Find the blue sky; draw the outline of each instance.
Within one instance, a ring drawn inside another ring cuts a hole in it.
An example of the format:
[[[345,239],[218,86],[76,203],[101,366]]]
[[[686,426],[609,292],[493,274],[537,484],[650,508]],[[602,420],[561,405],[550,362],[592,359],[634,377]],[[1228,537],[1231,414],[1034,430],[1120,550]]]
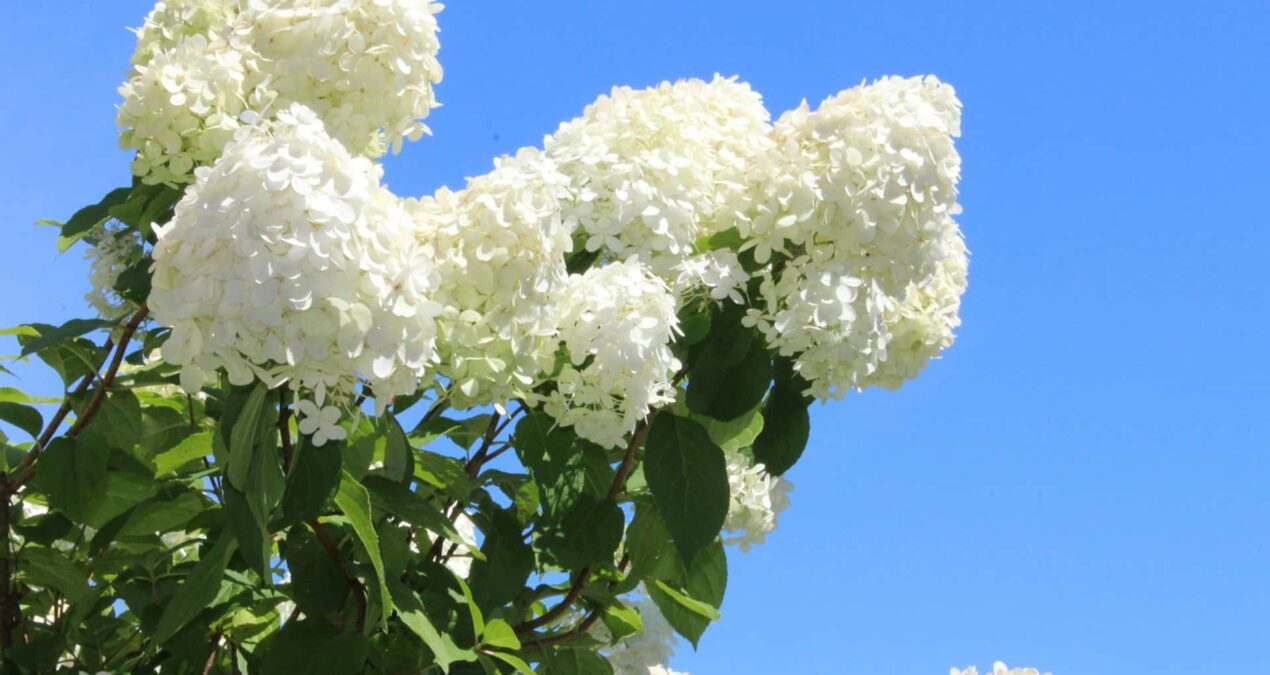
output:
[[[895,393],[868,393],[814,409],[812,445],[794,471],[793,505],[765,546],[730,558],[731,582],[720,623],[708,630],[697,653],[685,645],[674,665],[695,675],[754,673],[946,673],[948,668],[1001,660],[1070,675],[1270,672],[1270,309],[1267,279],[1270,128],[1270,6],[1265,2],[864,3],[787,0],[780,2],[454,2],[442,15],[443,106],[428,121],[436,133],[388,162],[387,177],[396,193],[418,195],[488,170],[492,156],[534,143],[615,83],[643,86],[678,77],[738,74],[762,92],[773,113],[885,74],[933,73],[956,86],[964,104],[963,227],[974,258],[958,344],[919,379]],[[0,252],[0,324],[84,316],[85,267],[77,252],[57,257],[53,230],[29,226],[37,218],[61,218],[127,180],[127,157],[115,147],[113,107],[133,38],[122,27],[138,24],[150,3],[144,0],[5,3],[0,10],[0,52],[12,78],[0,103],[0,198],[7,220]]]

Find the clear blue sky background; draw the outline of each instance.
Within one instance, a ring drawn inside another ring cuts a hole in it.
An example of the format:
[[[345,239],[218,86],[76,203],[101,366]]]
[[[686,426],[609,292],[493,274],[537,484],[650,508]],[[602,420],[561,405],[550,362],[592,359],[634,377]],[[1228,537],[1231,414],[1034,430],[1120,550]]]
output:
[[[444,81],[430,137],[389,162],[388,179],[397,193],[417,195],[487,170],[493,156],[536,142],[613,84],[647,85],[679,77],[737,73],[763,93],[773,113],[885,74],[934,73],[955,85],[964,102],[964,230],[974,255],[958,344],[899,393],[868,393],[814,410],[813,442],[794,472],[794,503],[765,547],[733,557],[723,622],[709,629],[697,654],[684,646],[675,666],[698,675],[773,673],[925,674],[999,659],[1070,675],[1270,672],[1270,295],[1267,282],[1270,127],[1270,3],[1255,2],[869,3],[841,2],[456,2],[442,14]],[[6,2],[0,10],[0,54],[11,78],[0,101],[0,198],[6,223],[0,253],[0,324],[83,316],[84,266],[77,253],[56,257],[53,231],[29,226],[38,217],[61,217],[127,180],[127,157],[115,148],[113,110],[133,39],[122,27],[140,23],[148,0]]]

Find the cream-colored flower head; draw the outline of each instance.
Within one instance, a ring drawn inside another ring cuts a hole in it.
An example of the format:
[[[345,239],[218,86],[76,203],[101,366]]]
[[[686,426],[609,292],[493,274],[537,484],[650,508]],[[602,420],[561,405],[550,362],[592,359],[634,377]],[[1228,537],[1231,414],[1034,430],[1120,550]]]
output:
[[[557,388],[548,395],[543,409],[563,426],[571,426],[579,436],[605,447],[621,447],[625,438],[653,408],[672,402],[676,393],[671,381],[680,364],[669,347],[679,333],[675,298],[670,289],[643,264],[634,259],[599,267],[571,277],[567,289],[559,295],[559,336],[568,351],[569,361],[555,379]]]
[[[751,218],[740,229],[760,263],[781,255],[763,275],[760,308],[752,310],[747,322],[762,329],[770,345],[784,355],[796,357],[796,371],[811,383],[811,393],[821,398],[842,397],[848,390],[876,386],[896,388],[952,343],[961,296],[966,286],[967,253],[956,220],[960,160],[952,141],[959,133],[959,104],[952,87],[931,78],[888,78],[832,96],[813,112],[805,106],[784,115],[773,128],[777,150],[765,160],[764,179],[754,187],[757,205]]]
[[[316,112],[332,135],[355,154],[376,157],[401,146],[403,139],[416,140],[428,131],[422,122],[436,104],[433,88],[442,78],[435,14],[443,8],[441,4],[412,0],[181,0],[160,3],[137,31],[138,40],[127,81],[119,88],[123,99],[117,116],[121,145],[138,153],[132,171],[148,183],[184,184],[193,180],[193,168],[212,163],[240,125],[242,115],[249,111],[267,117],[297,102]]]
[[[439,323],[440,374],[450,382],[449,393],[456,408],[494,403],[501,404],[527,397],[554,365],[557,344],[554,296],[566,282],[565,255],[572,249],[571,229],[561,216],[559,199],[563,194],[564,178],[538,150],[522,149],[515,157],[500,157],[491,173],[469,179],[465,189],[456,192],[443,188],[431,196],[406,202],[415,217],[417,237],[434,251],[441,284],[436,296],[443,308]]]
[[[216,368],[225,368],[234,383],[248,383],[255,375],[273,387],[283,382],[315,392],[315,400],[300,403],[301,416],[314,420],[303,431],[334,439],[337,415],[323,409],[327,392],[348,395],[359,377],[369,382],[381,408],[394,396],[413,393],[436,361],[434,317],[440,310],[432,298],[438,284],[430,249],[416,242],[410,214],[379,182],[380,169],[368,159],[353,156],[326,133],[315,113],[294,103],[274,118],[243,129],[217,164],[197,170],[197,180],[177,206],[172,222],[156,228],[151,306],[155,319],[174,329],[163,349],[164,359],[183,366],[182,383],[188,391],[196,391]]]
[[[589,251],[603,250],[610,261],[636,256],[662,274],[693,252],[699,237],[730,227],[747,208],[747,187],[754,160],[769,147],[769,116],[759,95],[743,82],[716,76],[713,81],[685,80],[642,90],[618,87],[588,106],[580,117],[561,125],[545,142],[546,153],[570,179],[570,197],[565,204],[567,214],[577,219]]]

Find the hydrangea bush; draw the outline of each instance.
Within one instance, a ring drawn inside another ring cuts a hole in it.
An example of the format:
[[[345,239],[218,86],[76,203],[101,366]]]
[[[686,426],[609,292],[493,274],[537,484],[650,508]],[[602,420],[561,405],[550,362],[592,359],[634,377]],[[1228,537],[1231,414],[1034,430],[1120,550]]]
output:
[[[60,248],[87,247],[94,315],[55,325],[32,323],[8,329],[21,353],[54,369],[66,388],[57,400],[0,388],[5,454],[0,480],[0,640],[5,672],[663,674],[680,638],[695,646],[720,612],[730,553],[763,543],[790,502],[788,473],[808,442],[810,404],[869,387],[897,388],[953,343],[968,256],[957,223],[959,100],[935,77],[884,78],[772,119],[757,92],[733,78],[679,81],[644,90],[616,87],[534,147],[503,157],[460,189],[409,198],[387,190],[377,157],[421,136],[441,73],[435,4],[419,0],[163,0],[144,21],[119,105],[120,143],[133,154],[131,182],[58,224]]]

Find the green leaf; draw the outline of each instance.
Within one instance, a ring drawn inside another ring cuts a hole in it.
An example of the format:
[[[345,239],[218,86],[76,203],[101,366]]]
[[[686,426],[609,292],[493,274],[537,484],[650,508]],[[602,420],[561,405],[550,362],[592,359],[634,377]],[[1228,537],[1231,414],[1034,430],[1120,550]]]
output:
[[[725,458],[722,451],[701,425],[691,420],[664,412],[657,416],[648,434],[645,449],[645,476],[659,511],[683,560],[689,565],[697,551],[714,541],[721,529],[729,507],[730,495]]]
[[[687,571],[682,586],[659,579],[646,586],[652,599],[672,627],[696,647],[701,636],[710,623],[719,618],[718,609],[722,604],[727,582],[727,566],[724,548],[720,542],[716,542],[702,550]]]
[[[578,569],[595,563],[611,561],[623,534],[624,516],[621,510],[613,501],[606,499],[597,499],[589,495],[583,495],[556,528],[545,531],[539,545],[551,554],[564,569]]]
[[[59,403],[62,399],[55,397],[39,397],[31,396],[15,388],[9,387],[0,387],[0,402],[27,404],[46,404]]]
[[[714,335],[692,368],[685,401],[692,412],[724,421],[732,420],[754,409],[762,400],[771,383],[772,371],[770,358],[762,341],[754,338],[752,329],[738,326],[728,328],[734,333],[726,338]],[[743,349],[743,355],[735,360],[735,353]]]
[[[481,641],[484,645],[513,651],[521,649],[521,643],[511,626],[504,620],[495,618],[486,623],[485,630],[481,637]]]
[[[154,631],[153,638],[156,643],[163,644],[173,637],[180,629],[208,605],[217,595],[229,559],[236,547],[236,541],[230,532],[226,531],[221,533],[217,541],[209,550],[204,547],[203,556],[166,605]]]
[[[545,661],[539,671],[543,675],[613,675],[614,671],[610,663],[601,655],[593,651],[581,649],[560,649],[552,653]]]
[[[88,584],[88,573],[59,550],[36,546],[25,546],[21,553],[21,564],[20,569],[29,583],[58,591],[72,602],[79,602],[91,596],[92,590]]]
[[[131,454],[135,445],[141,440],[144,430],[143,414],[139,400],[130,390],[112,391],[103,398],[97,410],[79,434],[80,443],[98,443],[114,449],[118,449]]]
[[[129,517],[127,523],[120,532],[120,536],[130,536],[170,532],[184,529],[197,515],[207,510],[212,505],[198,492],[183,492],[173,497],[152,499],[137,505]]]
[[[762,414],[765,421],[763,429],[754,440],[753,449],[755,460],[762,463],[770,474],[780,476],[793,466],[803,453],[810,434],[810,422],[808,407],[812,400],[803,393],[809,385],[793,371],[790,359],[781,359],[777,365],[777,376],[775,386],[764,405]]]
[[[141,455],[148,459],[171,448],[191,434],[188,417],[181,411],[157,405],[149,405],[142,408],[142,429],[137,444]]]
[[[370,642],[366,636],[358,633],[340,633],[326,642],[310,655],[306,667],[299,672],[315,675],[353,675],[365,672],[365,663],[369,654]]]
[[[615,605],[608,605],[603,609],[602,620],[614,639],[620,639],[644,631],[642,618],[638,611],[632,608]]]
[[[102,319],[72,319],[58,327],[47,330],[42,330],[38,338],[23,345],[20,355],[25,356],[39,352],[99,329],[115,325],[116,322]]]
[[[382,608],[382,615],[376,623],[389,620],[392,610],[392,603],[388,592],[378,536],[373,524],[370,497],[365,487],[345,471],[343,472],[335,497],[336,504],[340,510],[348,519],[365,550],[376,575],[377,585],[373,587],[378,594],[379,603]]]
[[[332,442],[319,447],[313,446],[304,438],[297,447],[282,499],[282,512],[289,522],[299,522],[317,517],[335,492],[340,481],[341,461],[340,444]]]
[[[98,203],[81,208],[63,225],[61,233],[63,237],[73,237],[87,232],[108,218],[110,209],[125,202],[132,191],[128,186],[111,190]]]
[[[103,481],[109,457],[109,449],[100,445],[79,445],[73,438],[59,437],[53,439],[37,459],[36,483],[47,496],[51,507],[66,514],[76,521],[84,521],[104,497],[107,483]]]
[[[261,580],[267,582],[270,578],[269,568],[271,549],[267,528],[255,514],[249,502],[249,497],[230,485],[223,485],[222,490],[224,497],[224,510],[228,520],[229,529],[233,532],[238,544],[242,558],[246,561],[250,569],[256,573]]]
[[[426,614],[423,605],[418,596],[397,580],[393,580],[389,585],[392,600],[398,615],[409,630],[421,639],[432,653],[437,664],[444,672],[448,672],[450,664],[457,662],[473,661],[476,657],[474,652],[457,646],[449,634],[443,634],[436,628]]]
[[[257,383],[251,391],[233,423],[229,437],[229,457],[226,475],[232,485],[244,493],[249,489],[248,482],[260,435],[260,422],[265,406],[265,398],[268,390],[263,383]]]
[[[542,524],[549,525],[557,522],[567,514],[585,491],[587,486],[586,465],[580,439],[569,429],[557,427],[554,420],[544,412],[538,411],[529,414],[518,423],[512,437],[512,443],[522,463],[538,485],[543,513]]]
[[[384,467],[384,474],[390,479],[404,483],[409,483],[414,473],[413,462],[413,450],[397,420],[391,416],[386,416],[383,421],[385,427],[385,443],[383,455]]]
[[[490,525],[481,548],[485,560],[474,560],[468,580],[478,606],[484,611],[488,612],[509,602],[520,592],[534,567],[534,556],[532,550],[523,540],[519,523],[511,513],[498,509],[491,514]]]
[[[38,438],[43,428],[43,417],[37,409],[23,404],[4,401],[0,401],[0,419],[13,425],[30,435],[33,439]]]
[[[671,539],[669,531],[654,505],[642,502],[637,504],[634,517],[626,531],[626,551],[630,559],[630,567],[628,577],[634,582],[638,582],[657,568],[658,562],[671,544]],[[668,550],[673,554],[673,547]]]
[[[523,675],[535,675],[535,671],[525,661],[514,655],[495,651],[487,651],[486,654],[507,664]]]
[[[465,541],[457,531],[449,519],[436,507],[421,496],[397,482],[381,477],[369,476],[362,482],[369,490],[372,503],[376,508],[393,514],[415,526],[422,527],[433,533],[439,533],[448,540],[461,545],[479,559],[482,556],[472,543]]]
[[[349,584],[342,571],[313,534],[307,528],[297,527],[288,532],[284,555],[291,578],[291,594],[299,610],[309,616],[319,616],[338,610],[344,606],[349,590]]]
[[[193,461],[209,456],[212,450],[212,432],[204,431],[185,438],[171,448],[159,454],[154,459],[155,469],[155,476],[162,477],[173,473],[178,469]]]

